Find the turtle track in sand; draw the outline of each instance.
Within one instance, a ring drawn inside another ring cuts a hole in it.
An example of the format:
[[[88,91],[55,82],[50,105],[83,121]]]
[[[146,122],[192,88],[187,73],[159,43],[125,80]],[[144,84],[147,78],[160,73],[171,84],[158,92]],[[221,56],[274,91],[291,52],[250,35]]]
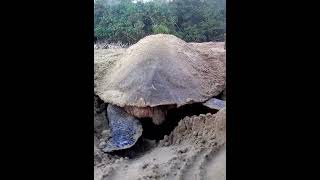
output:
[[[160,142],[160,144],[167,145],[174,145],[189,144],[190,153],[188,153],[181,169],[178,170],[177,175],[177,179],[186,180],[191,180],[210,179],[208,173],[213,170],[207,168],[214,166],[216,163],[215,158],[218,154],[220,159],[223,159],[223,154],[219,153],[220,149],[223,149],[225,142],[225,109],[223,109],[216,114],[209,114],[197,116],[187,117],[180,121],[178,126],[169,137],[165,138],[165,141]],[[219,178],[224,179],[225,176],[223,171],[223,167],[220,166],[221,173],[210,175],[215,177],[215,179]]]
[[[119,179],[123,180],[130,179],[134,180],[157,179],[169,179],[186,180],[190,179],[194,180],[207,179],[225,179],[225,131],[225,108],[214,114],[202,114],[198,116],[186,117],[181,120],[176,128],[167,136],[156,145],[139,156],[128,159],[118,156],[113,157],[109,155],[107,156],[114,158],[114,159],[103,165],[97,165],[95,168],[95,179],[106,179],[115,180]]]
[[[226,168],[225,170],[226,164],[226,147],[224,146],[217,152],[210,152],[207,157],[207,160],[203,162],[200,166],[201,173],[201,179],[226,179]]]

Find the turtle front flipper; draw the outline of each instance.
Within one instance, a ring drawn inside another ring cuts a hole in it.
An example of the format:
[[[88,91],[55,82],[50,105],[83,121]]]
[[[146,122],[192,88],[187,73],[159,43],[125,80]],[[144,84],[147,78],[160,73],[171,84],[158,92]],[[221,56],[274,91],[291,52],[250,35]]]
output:
[[[103,149],[104,152],[109,152],[117,150],[125,149],[129,148],[134,145],[142,134],[142,126],[139,120],[134,117],[126,112],[121,108],[120,107],[109,104],[107,108],[107,114],[108,116],[109,124],[111,131],[111,138],[106,141],[106,145]]]
[[[221,100],[216,98],[212,98],[210,99],[204,103],[203,104],[203,105],[212,109],[220,110],[221,109],[225,107],[226,106],[226,102],[223,100]]]

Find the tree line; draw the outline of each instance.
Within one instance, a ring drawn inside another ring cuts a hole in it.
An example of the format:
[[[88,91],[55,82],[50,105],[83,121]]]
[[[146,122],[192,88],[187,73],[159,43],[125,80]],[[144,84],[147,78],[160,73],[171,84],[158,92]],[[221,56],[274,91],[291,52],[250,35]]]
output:
[[[225,25],[225,0],[156,0],[145,2],[134,2],[131,0],[96,0],[94,4],[94,29],[95,37],[99,40],[103,40],[111,43],[114,42],[119,42],[129,44],[135,43],[142,38],[151,34],[165,33],[175,35],[188,42],[224,41]]]

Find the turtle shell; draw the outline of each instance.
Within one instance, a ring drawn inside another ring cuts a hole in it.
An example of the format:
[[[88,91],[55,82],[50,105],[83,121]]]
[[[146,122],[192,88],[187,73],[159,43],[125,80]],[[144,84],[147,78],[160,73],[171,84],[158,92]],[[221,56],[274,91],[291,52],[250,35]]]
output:
[[[100,79],[95,91],[99,97],[106,102],[122,107],[126,106],[145,107],[153,107],[161,105],[177,105],[177,107],[194,102],[203,102],[222,92],[225,87],[225,65],[218,57],[204,58],[196,48],[182,40],[172,35],[160,34],[147,36],[127,49],[119,60],[115,61],[113,67]]]

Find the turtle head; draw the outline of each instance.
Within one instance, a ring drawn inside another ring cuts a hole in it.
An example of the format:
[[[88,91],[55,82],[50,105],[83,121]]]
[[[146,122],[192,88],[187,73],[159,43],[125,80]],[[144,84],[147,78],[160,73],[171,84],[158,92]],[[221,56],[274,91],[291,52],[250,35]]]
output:
[[[161,124],[165,121],[167,112],[167,107],[158,106],[154,107],[141,107],[127,106],[123,108],[127,113],[135,117],[140,118],[151,118],[153,123],[157,125],[159,125]]]
[[[157,125],[159,125],[163,123],[165,121],[166,117],[166,113],[167,111],[161,108],[154,108],[153,111],[152,118],[152,122]]]

